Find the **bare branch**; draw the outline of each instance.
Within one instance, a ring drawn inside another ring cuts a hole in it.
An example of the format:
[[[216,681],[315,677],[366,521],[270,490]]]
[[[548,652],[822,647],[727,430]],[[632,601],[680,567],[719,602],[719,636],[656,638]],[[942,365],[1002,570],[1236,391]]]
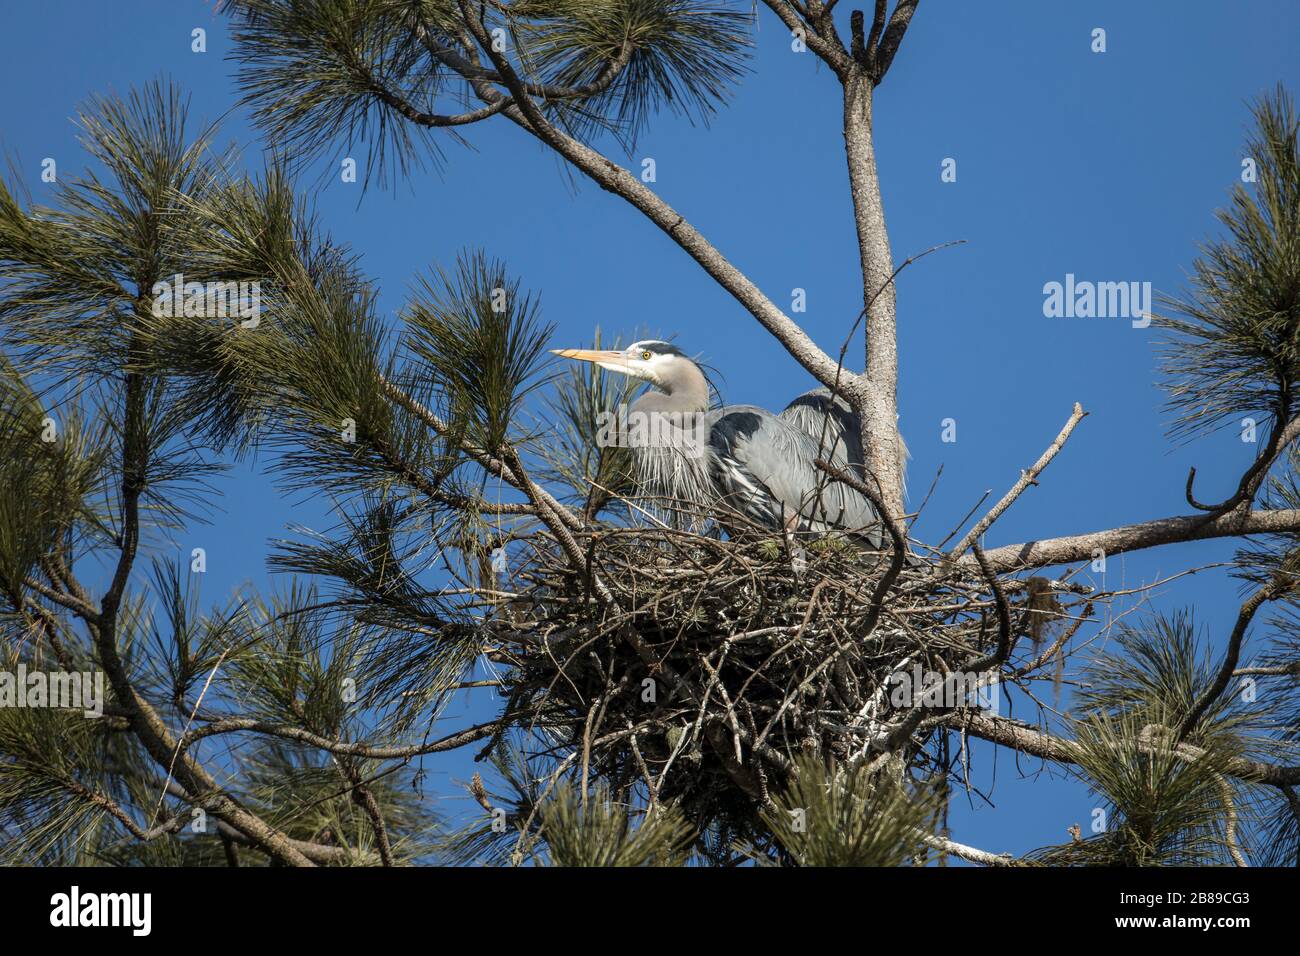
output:
[[[973,672],[979,672],[999,666],[1008,659],[1013,646],[1009,605],[1005,594],[991,569],[984,553],[977,542],[974,547],[974,553],[986,582],[994,595],[999,629],[998,644],[995,652],[970,664],[969,669]]]
[[[1295,587],[1290,575],[1278,574],[1273,580],[1250,595],[1242,605],[1229,640],[1224,660],[1213,683],[1199,698],[1177,729],[1176,739],[1181,740],[1194,728],[1206,711],[1223,692],[1230,682],[1239,659],[1241,647],[1249,624],[1260,607],[1265,603],[1278,597]]]
[[[349,760],[335,760],[351,788],[353,801],[359,805],[370,821],[376,844],[383,866],[390,867],[395,865],[386,825],[380,805],[359,771]]]
[[[473,726],[434,741],[408,746],[377,746],[329,739],[295,726],[274,724],[250,718],[228,717],[216,720],[190,731],[182,738],[181,745],[185,750],[204,738],[236,732],[248,732],[297,741],[336,755],[378,760],[407,759],[432,753],[448,751],[491,735],[496,729],[499,721],[491,721]]]
[[[1022,865],[1019,861],[1009,854],[996,854],[956,842],[948,838],[918,830],[917,834],[927,845],[942,852],[951,854],[967,861],[986,866],[1008,867]]]
[[[1240,848],[1237,832],[1238,816],[1235,803],[1232,786],[1221,774],[1214,774],[1222,797],[1225,815],[1224,838],[1231,857],[1237,867],[1244,868],[1250,866]]]
[[[947,715],[941,721],[947,725],[988,741],[1006,746],[1023,753],[1060,763],[1077,764],[1083,750],[1076,742],[1052,735],[1015,720],[965,710]],[[1245,780],[1277,787],[1300,785],[1300,766],[1282,766],[1231,756],[1226,761],[1225,770],[1229,775]],[[1204,749],[1185,743],[1177,745],[1176,753],[1188,762],[1200,759],[1205,753]],[[1145,749],[1155,749],[1156,742],[1144,738],[1139,744]]]
[[[906,32],[918,4],[919,0],[900,0],[895,9],[878,47],[874,53],[874,82],[878,85],[883,79],[889,69]]]
[[[866,483],[821,459],[816,459],[814,464],[832,477],[859,492],[870,500],[882,516],[882,521],[892,540],[893,546],[890,566],[877,585],[861,632],[864,637],[873,632],[886,596],[901,572],[908,552],[906,535],[899,518],[887,514],[880,498]]]
[[[1274,425],[1266,447],[1240,479],[1238,487],[1232,496],[1216,505],[1208,505],[1198,502],[1194,495],[1193,488],[1196,472],[1194,467],[1189,470],[1185,492],[1188,503],[1199,510],[1210,512],[1212,517],[1224,514],[1253,499],[1266,478],[1268,470],[1284,449],[1300,436],[1300,417],[1292,419],[1283,427],[1278,420]],[[1283,408],[1289,406],[1289,400],[1284,399],[1280,402]]]
[[[828,387],[834,387],[837,364],[792,320],[679,213],[631,173],[602,154],[553,126],[524,92],[524,86],[503,56],[493,51],[490,39],[468,3],[461,5],[468,25],[492,60],[503,83],[510,88],[516,102],[502,109],[502,114],[547,145],[602,188],[626,200],[660,228],[759,321],[812,376]],[[483,79],[472,76],[472,68],[465,59],[444,51],[439,59],[470,81],[477,94],[488,104],[496,104],[503,95]],[[416,34],[431,50],[442,49],[424,27],[416,25]]]
[[[376,80],[371,80],[369,85],[374,96],[406,119],[418,125],[433,128],[450,127],[475,123],[493,116],[510,104],[509,98],[464,113],[449,115],[431,113],[418,109],[403,98],[385,87]]]
[[[763,0],[764,4],[776,14],[793,34],[797,32],[802,35],[807,46],[841,78],[851,67],[851,62],[834,28],[833,22],[828,14],[814,17],[811,13],[801,17],[800,12],[783,0]]]
[[[1300,531],[1300,509],[1278,509],[1274,510],[1237,511],[1207,521],[1204,514],[1177,516],[1078,535],[1032,541],[999,547],[986,552],[990,565],[995,571],[1004,572],[1036,568],[1093,559],[1098,555],[1114,555],[1153,547],[1199,540],[1255,534],[1270,534]],[[958,563],[975,565],[973,558],[962,557]]]
[[[365,862],[365,855],[346,847],[326,846],[308,841],[286,838],[286,843],[312,865],[346,864],[357,861],[359,857]],[[237,845],[251,847],[274,857],[263,844],[237,829],[220,817],[217,821],[218,836]],[[204,802],[191,794],[174,780],[166,785],[166,793],[197,807],[204,807]]]
[[[1027,470],[1022,471],[1020,478],[1000,501],[986,513],[952,550],[948,556],[949,560],[961,556],[1015,501],[1029,487],[1037,483],[1036,478],[1050,463],[1064,446],[1076,426],[1087,414],[1077,401],[1071,415],[1056,438],[1035,463]]]

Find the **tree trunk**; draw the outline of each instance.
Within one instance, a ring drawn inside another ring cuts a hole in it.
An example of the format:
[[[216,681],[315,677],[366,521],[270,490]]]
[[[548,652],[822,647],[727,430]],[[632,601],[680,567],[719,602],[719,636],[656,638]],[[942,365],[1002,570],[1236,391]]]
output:
[[[872,79],[863,67],[855,65],[844,81],[844,136],[863,283],[863,305],[867,312],[866,329],[865,382],[861,382],[852,401],[862,420],[862,439],[868,472],[877,478],[883,499],[895,518],[904,514],[901,449],[898,434],[897,390],[898,362],[896,331],[896,292],[892,281],[893,261],[886,227],[872,137]]]

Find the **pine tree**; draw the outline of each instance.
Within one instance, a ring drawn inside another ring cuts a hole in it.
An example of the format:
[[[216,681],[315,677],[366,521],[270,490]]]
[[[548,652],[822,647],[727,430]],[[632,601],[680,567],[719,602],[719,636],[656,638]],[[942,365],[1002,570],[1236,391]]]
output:
[[[210,131],[190,128],[183,92],[162,80],[123,98],[95,98],[77,118],[87,153],[111,173],[59,183],[52,206],[34,206],[0,183],[0,638],[8,671],[103,675],[102,718],[59,707],[0,708],[0,862],[213,865],[899,865],[953,857],[993,866],[1295,863],[1300,856],[1295,567],[1300,529],[1295,382],[1300,375],[1300,119],[1283,88],[1256,104],[1249,151],[1260,171],[1220,215],[1224,236],[1201,250],[1186,298],[1167,301],[1165,371],[1177,436],[1197,437],[1247,408],[1267,413],[1265,448],[1227,500],[1204,504],[1187,481],[1188,515],[984,550],[980,540],[1058,453],[1085,412],[1078,406],[1044,456],[947,551],[922,546],[920,567],[909,562],[897,425],[894,266],[874,158],[872,106],[919,4],[877,2],[870,25],[855,11],[843,36],[831,0],[763,3],[832,72],[844,96],[843,138],[859,247],[866,348],[859,370],[821,348],[677,210],[599,149],[629,146],[664,109],[707,122],[744,72],[756,5],[675,0],[228,0],[244,97],[276,157],[260,175],[237,175]],[[828,535],[794,563],[783,539],[674,528],[638,503],[626,453],[595,442],[594,421],[627,401],[628,385],[593,370],[550,376],[540,299],[486,252],[473,250],[417,279],[397,322],[385,321],[355,253],[325,230],[296,180],[302,166],[342,140],[364,142],[380,183],[436,162],[476,123],[511,124],[656,225],[820,381],[857,411],[872,484],[826,469],[874,498],[891,538],[883,561]],[[1126,621],[1106,654],[1086,662],[1072,712],[1028,724],[960,700],[894,700],[895,676],[913,666],[971,677],[975,694],[1057,679],[1108,600],[1052,568],[1145,548],[1216,537],[1244,539],[1235,568],[1248,592],[1221,652],[1184,608]],[[285,489],[329,498],[336,526],[279,540],[270,563],[287,584],[273,594],[245,589],[208,608],[183,563],[159,557],[170,534],[203,520],[209,478],[260,450]],[[1018,858],[952,841],[945,814],[971,736],[1067,768],[1104,800],[1101,831]],[[471,747],[486,769],[465,788],[475,813],[443,820],[421,798],[426,758]],[[444,715],[465,694],[491,698],[492,719],[467,726]],[[1263,665],[1243,667],[1240,650],[1254,627],[1273,642]],[[1265,680],[1273,692],[1260,704],[1246,691]]]

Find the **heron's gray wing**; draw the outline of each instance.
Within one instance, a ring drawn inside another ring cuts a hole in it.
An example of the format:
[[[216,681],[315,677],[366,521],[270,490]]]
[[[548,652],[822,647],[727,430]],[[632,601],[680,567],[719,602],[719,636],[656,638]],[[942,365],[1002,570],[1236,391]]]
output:
[[[727,505],[769,527],[783,527],[785,516],[796,512],[805,523],[859,531],[875,546],[880,546],[879,519],[870,501],[856,491],[830,479],[813,464],[819,456],[817,440],[761,408],[750,406],[736,406],[720,410],[709,430],[709,444],[716,481]]]
[[[817,449],[824,449],[823,459],[838,465],[851,465],[855,473],[862,476],[864,458],[861,440],[860,420],[843,398],[833,398],[829,389],[823,387],[798,395],[777,417],[815,439]]]
[[[748,463],[759,452],[750,442],[760,428],[765,410],[747,406],[733,406],[707,413],[706,423],[708,464],[711,480],[717,491],[719,504],[748,518],[760,526],[778,529],[783,525],[782,504],[762,479],[757,476]]]

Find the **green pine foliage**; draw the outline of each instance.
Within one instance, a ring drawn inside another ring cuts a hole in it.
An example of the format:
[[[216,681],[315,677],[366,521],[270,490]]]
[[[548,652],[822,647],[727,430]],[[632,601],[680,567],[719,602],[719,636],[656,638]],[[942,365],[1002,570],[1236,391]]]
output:
[[[483,6],[484,27],[509,37],[504,55],[468,78],[445,69],[435,52],[471,56],[458,0],[229,0],[244,98],[274,155],[262,174],[235,173],[236,156],[214,149],[215,130],[191,130],[183,93],[162,79],[122,98],[96,98],[76,118],[94,171],[58,183],[49,206],[31,204],[0,179],[0,645],[4,666],[99,672],[107,681],[102,719],[63,709],[0,707],[0,863],[111,865],[450,864],[593,866],[737,865],[903,866],[955,851],[941,835],[942,795],[960,782],[938,728],[896,760],[863,745],[814,741],[771,788],[761,770],[726,764],[726,814],[688,813],[657,793],[630,719],[633,760],[595,761],[586,731],[605,705],[580,719],[520,692],[496,693],[526,666],[499,635],[526,627],[523,603],[592,605],[592,586],[530,594],[524,573],[540,552],[572,558],[574,522],[625,531],[629,516],[613,506],[632,486],[627,450],[598,446],[593,423],[628,402],[631,384],[586,367],[547,377],[548,324],[539,297],[502,263],[475,249],[416,278],[395,321],[383,317],[359,256],[326,232],[282,157],[311,158],[342,140],[364,142],[381,178],[439,158],[442,139],[465,126],[439,119],[473,110],[476,79],[525,97],[569,135],[634,138],[661,109],[706,121],[744,70],[752,12],[744,5],[676,0],[529,0]],[[1300,854],[1296,797],[1241,770],[1253,761],[1295,762],[1300,726],[1294,592],[1281,588],[1271,602],[1257,674],[1225,672],[1187,612],[1119,626],[1113,646],[1086,674],[1065,717],[1072,771],[1097,795],[1105,826],[1012,863],[1156,866],[1295,861]],[[1300,364],[1300,121],[1282,89],[1257,103],[1250,147],[1259,182],[1238,187],[1195,268],[1189,297],[1173,302],[1167,365],[1176,432],[1191,435],[1250,408],[1289,421]],[[209,605],[175,551],[176,533],[211,519],[223,469],[256,454],[286,494],[312,494],[332,504],[332,527],[290,529],[269,560],[284,586],[262,595],[246,587]],[[455,815],[436,810],[425,791],[428,763],[455,746],[477,747],[490,781],[474,776]],[[254,283],[258,311],[224,316],[184,305],[167,283]],[[1295,577],[1296,541],[1281,534],[1240,552],[1238,574],[1252,587]],[[704,766],[699,746],[678,748],[693,700],[666,681],[652,719],[676,721],[658,765]],[[469,688],[491,695],[492,720],[445,741],[447,713]],[[514,633],[538,654],[580,653],[610,633]],[[759,734],[754,714],[735,707],[719,738],[730,756]],[[1279,507],[1300,508],[1294,456],[1273,474],[1266,492]],[[602,686],[574,690],[598,702],[639,683],[610,668]],[[1263,706],[1250,699],[1256,677],[1274,691]],[[519,123],[518,102],[490,109]]]
[[[1194,265],[1189,296],[1166,300],[1173,315],[1162,323],[1173,333],[1164,350],[1171,409],[1176,413],[1175,434],[1193,435],[1218,426],[1248,410],[1262,411],[1285,423],[1295,409],[1293,386],[1300,374],[1300,206],[1300,147],[1296,146],[1300,123],[1291,94],[1280,87],[1254,105],[1255,128],[1247,139],[1245,155],[1254,163],[1257,181],[1249,186],[1239,182],[1232,190],[1229,206],[1217,214],[1225,234],[1205,243]]]

